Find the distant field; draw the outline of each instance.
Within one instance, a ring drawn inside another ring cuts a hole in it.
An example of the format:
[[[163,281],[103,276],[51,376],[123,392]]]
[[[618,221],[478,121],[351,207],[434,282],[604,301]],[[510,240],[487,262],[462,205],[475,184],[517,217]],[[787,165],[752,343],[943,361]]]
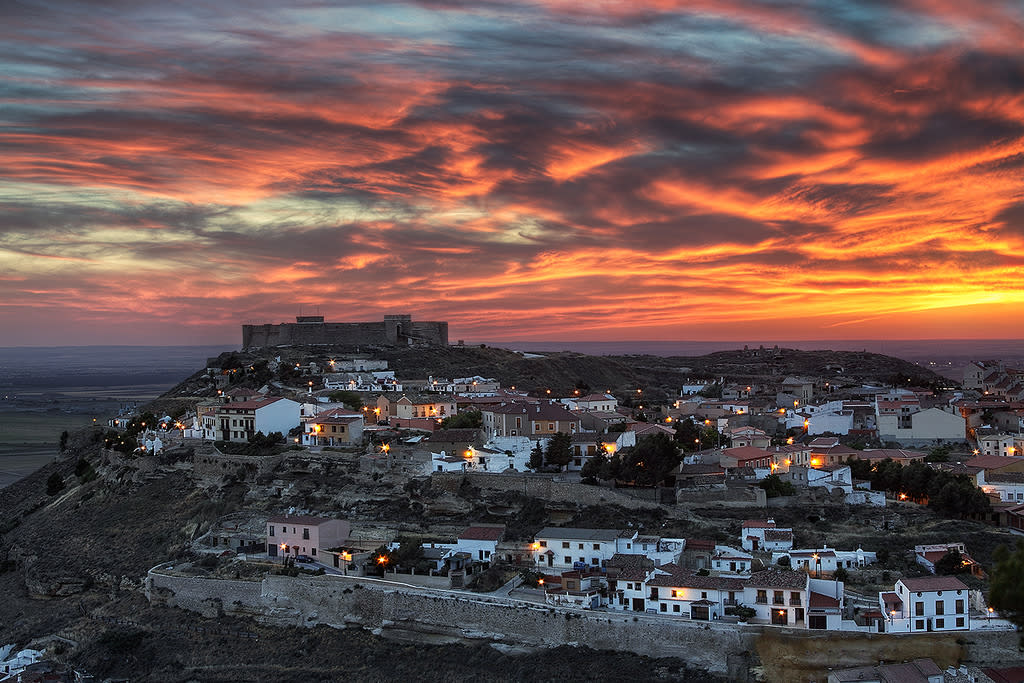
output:
[[[30,474],[42,466],[52,461],[58,452],[56,446],[20,446],[0,445],[0,489]]]
[[[69,414],[58,411],[45,413],[27,412],[0,412],[0,445],[28,444],[45,445],[57,445],[61,432],[65,430],[71,431],[93,423],[91,415]],[[105,423],[105,416],[97,415],[96,417]]]

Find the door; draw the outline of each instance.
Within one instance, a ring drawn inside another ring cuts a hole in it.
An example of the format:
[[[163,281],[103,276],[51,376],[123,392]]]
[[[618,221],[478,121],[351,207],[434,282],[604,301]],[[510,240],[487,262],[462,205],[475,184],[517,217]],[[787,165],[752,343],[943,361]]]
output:
[[[637,611],[641,612],[644,611],[644,598],[632,598],[632,607],[633,611]]]

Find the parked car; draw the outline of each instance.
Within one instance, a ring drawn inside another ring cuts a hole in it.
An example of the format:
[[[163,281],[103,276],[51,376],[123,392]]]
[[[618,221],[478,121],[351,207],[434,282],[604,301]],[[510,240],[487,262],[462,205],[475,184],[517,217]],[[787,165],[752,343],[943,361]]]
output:
[[[295,559],[297,563],[312,563],[315,561],[307,555],[297,555]]]

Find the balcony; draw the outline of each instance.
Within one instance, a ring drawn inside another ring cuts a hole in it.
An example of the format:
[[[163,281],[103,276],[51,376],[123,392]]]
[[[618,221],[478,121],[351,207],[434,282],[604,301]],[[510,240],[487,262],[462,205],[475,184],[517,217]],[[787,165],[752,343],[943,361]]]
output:
[[[767,598],[762,596],[758,596],[755,600],[756,604],[768,604],[768,602]]]
[[[723,599],[722,604],[726,607],[733,607],[738,606],[741,604],[739,600],[733,599]]]
[[[784,606],[786,604],[784,598],[776,597],[774,597],[772,603],[774,605],[780,605]]]

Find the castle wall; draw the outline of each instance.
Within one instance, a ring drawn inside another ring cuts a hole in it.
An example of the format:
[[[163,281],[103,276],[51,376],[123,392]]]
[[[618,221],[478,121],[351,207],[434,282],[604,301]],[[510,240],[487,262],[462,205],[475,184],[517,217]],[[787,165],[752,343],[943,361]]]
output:
[[[327,345],[331,344],[358,346],[448,346],[448,322],[385,320],[378,322],[365,322],[343,323],[318,322],[251,325],[242,325],[242,348],[268,347],[286,345]]]

